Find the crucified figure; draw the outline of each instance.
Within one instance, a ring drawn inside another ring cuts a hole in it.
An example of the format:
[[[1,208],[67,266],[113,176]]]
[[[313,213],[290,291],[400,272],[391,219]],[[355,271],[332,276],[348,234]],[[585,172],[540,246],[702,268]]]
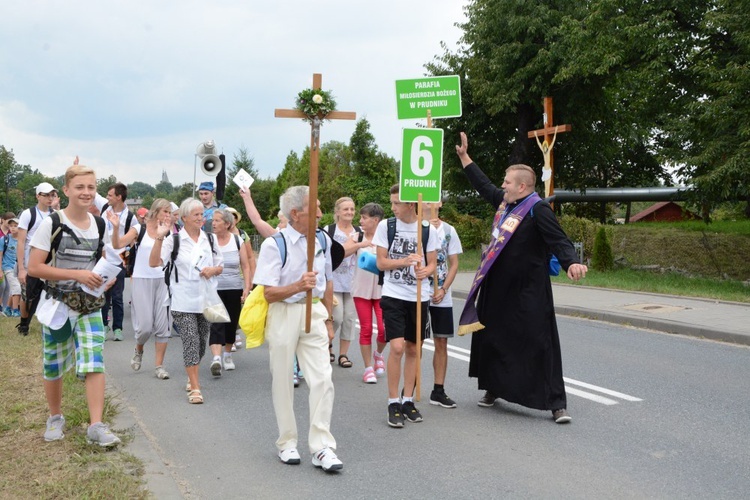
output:
[[[552,172],[551,161],[551,154],[556,138],[558,128],[556,125],[553,137],[552,142],[548,143],[547,138],[542,142],[538,139],[538,135],[535,130],[534,134],[536,141],[543,154],[544,160],[544,165],[542,173],[542,181],[544,182],[545,190],[545,197],[550,197],[550,189]]]

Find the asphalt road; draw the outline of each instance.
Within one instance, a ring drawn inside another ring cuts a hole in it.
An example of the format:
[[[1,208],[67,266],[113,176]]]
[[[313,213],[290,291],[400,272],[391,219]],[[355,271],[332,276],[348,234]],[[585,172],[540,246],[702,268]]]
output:
[[[153,344],[147,344],[142,371],[134,373],[128,365],[134,343],[131,335],[123,342],[107,341],[105,353],[110,386],[119,392],[125,412],[139,423],[151,446],[131,446],[135,453],[149,452],[159,464],[153,491],[158,498],[179,497],[177,488],[158,489],[157,482],[177,481],[185,498],[441,498],[528,498],[551,497],[596,498],[739,498],[750,492],[750,348],[634,329],[589,320],[558,317],[572,424],[554,425],[550,414],[499,401],[492,409],[478,407],[476,381],[467,377],[469,336],[452,340],[446,391],[459,404],[457,409],[444,409],[428,404],[432,380],[430,343],[424,349],[421,411],[425,421],[394,430],[386,425],[387,391],[384,378],[376,386],[362,383],[362,362],[355,343],[350,351],[354,369],[333,368],[336,396],[332,428],[345,469],[339,474],[327,474],[311,465],[306,442],[308,415],[306,386],[296,389],[295,408],[300,435],[301,466],[287,466],[277,460],[274,443],[277,433],[270,392],[267,346],[235,353],[236,370],[216,379],[209,376],[210,355],[203,359],[201,374],[205,405],[187,404],[180,339],[170,341],[165,366],[173,378],[160,381],[153,376]]]

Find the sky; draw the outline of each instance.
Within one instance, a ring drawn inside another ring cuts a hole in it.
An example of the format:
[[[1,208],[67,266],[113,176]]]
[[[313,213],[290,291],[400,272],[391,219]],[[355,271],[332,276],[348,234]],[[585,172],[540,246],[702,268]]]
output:
[[[283,1],[216,0],[212,1],[134,0],[119,1],[59,0],[4,0],[0,20],[0,143],[13,151],[16,160],[52,177],[60,176],[78,154],[81,164],[95,168],[98,178],[113,175],[121,182],[159,183],[163,169],[174,186],[192,182],[196,147],[211,138],[230,163],[240,147],[247,149],[261,178],[278,176],[290,151],[301,153],[310,141],[310,127],[301,120],[274,118],[274,108],[293,108],[297,93],[312,86],[312,73],[322,73],[323,89],[332,91],[340,111],[355,111],[358,118],[367,117],[380,150],[399,160],[402,128],[415,126],[417,122],[396,119],[395,80],[425,76],[424,65],[443,53],[441,42],[454,52],[462,33],[454,24],[464,21],[463,7],[469,0],[421,0],[362,2],[349,0]],[[339,120],[323,123],[321,141],[349,141],[356,122]],[[198,170],[197,181],[209,179]]]

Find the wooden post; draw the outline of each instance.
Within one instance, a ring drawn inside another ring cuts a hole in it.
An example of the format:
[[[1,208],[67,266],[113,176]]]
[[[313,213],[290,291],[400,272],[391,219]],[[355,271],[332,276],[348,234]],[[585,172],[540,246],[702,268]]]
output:
[[[414,396],[418,403],[421,399],[421,357],[422,343],[421,334],[422,328],[421,299],[422,279],[417,279],[417,299],[416,322],[416,345],[417,355],[416,378],[415,382],[416,388]],[[423,218],[422,209],[422,193],[418,193],[417,216],[418,225],[417,230],[417,253],[424,259],[426,259],[422,247],[422,222]],[[416,266],[415,269],[415,270],[420,266]],[[429,118],[429,110],[428,115]]]
[[[343,119],[352,120],[356,119],[356,112],[333,111],[324,117],[316,117],[310,122],[311,127],[309,187],[308,210],[308,218],[309,222],[307,240],[307,271],[312,272],[314,259],[317,223],[318,179],[319,150],[320,142],[320,127],[323,119]],[[307,115],[296,109],[275,109],[274,117],[308,119]],[[306,333],[310,333],[311,323],[312,291],[308,291],[306,299],[307,308],[305,329]],[[313,77],[313,89],[322,89],[322,74],[315,73]]]

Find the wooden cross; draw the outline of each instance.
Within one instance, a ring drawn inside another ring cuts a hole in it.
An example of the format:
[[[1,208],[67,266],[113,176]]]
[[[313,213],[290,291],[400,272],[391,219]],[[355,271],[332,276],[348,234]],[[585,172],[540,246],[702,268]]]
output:
[[[310,168],[309,179],[308,218],[307,259],[307,269],[310,273],[313,269],[315,246],[315,232],[317,228],[317,218],[318,178],[320,132],[321,118],[316,117],[311,122]],[[307,115],[296,109],[275,109],[274,117],[287,118],[308,119]],[[337,119],[356,120],[356,112],[332,111],[326,115],[324,119]],[[311,323],[312,291],[308,291],[306,302],[307,306],[306,317],[306,332],[310,333]],[[322,74],[315,73],[313,77],[313,90],[321,89],[322,83]]]
[[[535,130],[528,132],[528,138],[535,138],[544,156],[545,164],[543,170],[543,177],[544,179],[546,169],[550,169],[548,180],[544,181],[545,187],[545,198],[551,196],[554,192],[554,165],[553,148],[557,133],[562,132],[571,132],[572,126],[568,124],[556,126],[552,125],[553,121],[553,101],[552,97],[544,97],[544,128]],[[539,142],[539,135],[544,137],[543,142]]]

